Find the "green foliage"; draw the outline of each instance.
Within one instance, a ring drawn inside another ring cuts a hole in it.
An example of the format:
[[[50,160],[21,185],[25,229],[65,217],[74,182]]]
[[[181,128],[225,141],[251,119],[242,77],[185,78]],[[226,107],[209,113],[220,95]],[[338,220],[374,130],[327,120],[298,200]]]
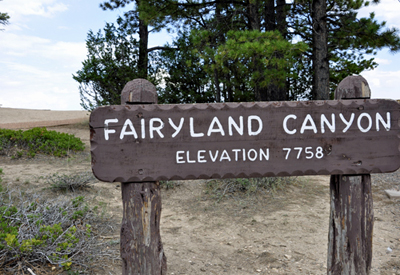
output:
[[[202,59],[196,54],[192,52],[195,47],[191,35],[186,32],[180,32],[177,39],[173,42],[172,47],[180,49],[164,51],[160,54],[160,59],[162,60],[162,64],[159,69],[160,82],[165,84],[158,86],[159,102],[164,103],[176,104],[179,103],[200,103],[215,102],[214,89],[210,84],[210,78],[206,70],[202,65]]]
[[[168,51],[162,51],[160,55],[154,55],[149,57],[149,75],[156,76],[160,83],[160,102],[170,103],[261,100],[285,100],[312,99],[319,92],[313,87],[316,70],[329,70],[330,79],[326,79],[325,86],[329,85],[332,93],[340,81],[347,76],[375,68],[377,64],[373,57],[377,50],[387,48],[396,53],[400,48],[399,29],[386,27],[385,22],[376,21],[374,12],[364,18],[359,18],[358,11],[364,6],[379,3],[379,0],[370,1],[362,0],[343,0],[327,2],[326,16],[322,14],[320,20],[313,16],[318,13],[311,10],[313,1],[230,1],[155,1],[108,0],[100,6],[104,9],[130,8],[125,14],[127,21],[132,22],[129,28],[125,21],[124,29],[139,32],[140,21],[153,27],[156,32],[162,29],[170,31],[177,30],[178,34],[173,44],[175,51],[167,44]],[[326,21],[326,33],[320,33],[320,37],[327,37],[327,52],[317,54],[325,64],[313,64],[318,48],[313,37],[316,33],[316,21]],[[155,73],[153,64],[159,65],[159,71]],[[325,68],[326,63],[330,68]]]
[[[5,174],[3,172],[3,170],[4,169],[0,168],[0,192],[4,191],[3,190],[3,188],[1,184],[3,180],[1,176],[1,175]]]
[[[94,245],[97,238],[93,231],[92,221],[95,225],[98,218],[97,214],[87,204],[83,196],[75,197],[68,201],[52,200],[47,200],[20,194],[16,197],[12,195],[12,191],[0,193],[0,267],[13,267],[17,262],[48,263],[61,266],[66,270],[70,270],[74,263],[81,263],[82,260],[87,261],[91,259],[95,254],[99,254],[98,247]]]
[[[79,87],[81,99],[81,106],[87,110],[92,110],[99,106],[106,105],[119,105],[121,92],[128,81],[139,78],[140,74],[138,67],[139,43],[135,37],[135,23],[119,17],[117,24],[107,23],[103,30],[103,32],[99,30],[96,34],[89,30],[86,42],[88,52],[86,60],[82,62],[83,68],[77,72],[73,77],[80,85]],[[150,75],[153,75],[150,67]],[[150,81],[155,81],[150,77]]]
[[[181,182],[180,181],[176,181],[168,180],[166,181],[160,181],[159,183],[161,187],[167,189],[167,190],[172,189],[181,185]]]
[[[58,157],[67,156],[69,152],[75,152],[84,150],[84,145],[81,140],[73,135],[65,133],[61,133],[54,131],[49,131],[45,128],[34,128],[26,131],[16,130],[0,129],[0,154],[4,154],[7,155],[12,154],[12,158],[20,158],[26,153],[28,157],[34,157],[38,153],[46,154],[56,156]]]
[[[356,74],[360,74],[364,71],[373,69],[378,66],[373,57],[379,49],[386,47],[395,52],[400,49],[400,40],[398,28],[386,28],[386,22],[378,22],[373,13],[364,18],[358,18],[358,10],[364,6],[368,6],[372,2],[359,0],[341,0],[335,1],[327,2],[327,11],[326,18],[328,33],[327,37],[328,49],[327,57],[329,60],[329,70],[330,76],[329,83],[332,96],[335,89],[342,79],[350,75]],[[293,34],[310,46],[309,49],[302,58],[297,61],[300,65],[294,70],[300,77],[291,81],[291,94],[296,98],[311,98],[310,89],[313,83],[312,58],[312,36],[313,26],[309,18],[311,6],[309,2],[305,1],[292,6],[289,18],[289,25],[293,30]],[[373,1],[375,5],[380,1]]]
[[[272,178],[240,178],[220,180],[211,180],[207,182],[206,193],[217,200],[218,202],[227,197],[231,197],[256,195],[256,194],[267,191],[268,192],[272,191],[273,192],[284,187],[285,186],[294,182],[296,178],[290,177],[274,177]]]
[[[0,12],[0,25],[7,25],[9,22],[10,16],[6,13],[4,13]],[[0,29],[0,30],[4,30],[2,29]],[[0,0],[1,1],[3,0]]]
[[[291,68],[295,64],[295,59],[303,52],[307,50],[307,45],[301,42],[292,43],[284,39],[281,34],[277,31],[262,32],[258,30],[231,30],[226,33],[226,41],[215,46],[212,38],[213,34],[209,31],[200,31],[194,33],[195,43],[202,51],[198,51],[205,64],[205,69],[210,74],[217,71],[219,75],[229,75],[230,77],[220,79],[221,83],[233,91],[231,96],[234,101],[249,101],[254,100],[256,95],[255,88],[266,88],[272,84],[282,87],[289,76],[287,68]]]

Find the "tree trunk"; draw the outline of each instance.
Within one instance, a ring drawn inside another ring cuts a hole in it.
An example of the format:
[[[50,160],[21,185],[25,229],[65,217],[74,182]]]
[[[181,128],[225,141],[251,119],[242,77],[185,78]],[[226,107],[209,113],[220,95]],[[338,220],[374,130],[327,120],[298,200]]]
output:
[[[312,99],[317,100],[329,100],[329,63],[328,58],[327,35],[326,10],[326,0],[313,0],[312,5],[312,14],[311,12],[313,27],[313,32],[312,36],[313,42],[313,70],[314,76],[313,76]]]
[[[287,35],[286,10],[286,4],[285,0],[277,0],[277,4],[275,8],[274,1],[268,0],[265,7],[265,27],[266,31],[270,31],[277,30],[281,33],[285,39]],[[286,82],[284,83],[270,83],[261,96],[262,100],[267,101],[284,101],[288,99],[288,87]],[[278,59],[284,57],[278,53],[277,55]]]
[[[287,36],[287,23],[286,21],[287,11],[286,7],[287,5],[285,0],[277,0],[276,15],[276,23],[277,29],[286,40]]]
[[[219,79],[219,75],[217,69],[214,69],[214,76],[215,88],[216,102],[221,102],[221,92]]]
[[[265,5],[264,8],[264,13],[265,17],[264,24],[265,31],[272,31],[276,29],[275,14],[275,1],[273,0],[267,0]]]
[[[138,62],[139,78],[147,79],[148,73],[148,38],[149,34],[148,30],[148,26],[144,21],[140,19],[140,13],[139,15],[139,20],[138,18],[139,26],[139,51]],[[141,1],[137,0],[135,4],[139,7],[140,3],[140,2]]]
[[[368,275],[371,269],[372,253],[373,225],[373,201],[371,187],[371,178],[369,174],[359,176],[341,175],[332,175],[330,183],[331,209],[328,242],[328,264],[327,262],[328,275]],[[339,85],[335,92],[335,99],[370,98],[370,90],[368,84],[365,79],[360,76],[352,76],[344,79]]]

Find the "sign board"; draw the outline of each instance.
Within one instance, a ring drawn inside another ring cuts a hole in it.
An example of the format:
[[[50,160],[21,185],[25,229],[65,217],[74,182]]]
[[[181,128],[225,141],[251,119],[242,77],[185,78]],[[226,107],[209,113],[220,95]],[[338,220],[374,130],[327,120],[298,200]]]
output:
[[[162,105],[125,105],[101,107],[93,111],[90,118],[91,138],[92,169],[97,178],[103,181],[114,182],[157,181],[155,180],[226,178],[342,174],[358,174],[392,172],[400,167],[399,137],[400,133],[399,121],[400,115],[399,104],[392,100],[364,100],[233,103]]]

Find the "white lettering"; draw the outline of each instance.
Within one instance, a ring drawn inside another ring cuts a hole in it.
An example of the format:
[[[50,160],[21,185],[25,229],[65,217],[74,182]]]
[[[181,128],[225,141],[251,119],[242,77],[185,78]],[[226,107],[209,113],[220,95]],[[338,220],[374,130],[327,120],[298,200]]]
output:
[[[145,139],[145,119],[141,119],[141,135],[142,139]]]
[[[258,155],[256,150],[252,149],[249,150],[247,155],[249,160],[251,161],[255,161],[257,159]],[[255,154],[254,155],[252,158],[251,153]]]
[[[321,133],[325,133],[325,129],[324,125],[325,123],[333,134],[335,131],[335,114],[332,113],[331,116],[331,124],[328,120],[323,113],[321,116]]]
[[[203,154],[207,151],[203,150],[199,150],[197,153],[197,161],[200,163],[204,163],[208,161],[206,159],[205,161],[205,156],[201,154]]]
[[[219,133],[223,136],[225,136],[225,133],[221,124],[217,117],[214,117],[211,123],[210,124],[207,134],[207,136],[210,136],[212,132],[213,133]],[[214,125],[217,124],[218,129],[214,129]]]
[[[228,125],[229,135],[231,136],[233,135],[232,126],[233,126],[240,135],[243,135],[244,130],[243,127],[243,116],[240,116],[239,118],[239,122],[240,126],[239,127],[231,116],[229,116],[228,121]]]
[[[110,134],[117,132],[113,129],[110,130],[108,127],[109,125],[109,123],[117,123],[118,121],[118,119],[116,118],[114,119],[106,119],[104,122],[105,126],[104,128],[104,132],[105,140],[109,140],[109,134]]]
[[[388,112],[387,111],[386,116],[387,121],[385,122],[381,115],[378,112],[376,115],[376,131],[379,131],[379,122],[381,122],[383,127],[384,127],[386,131],[389,131],[391,127],[390,114],[390,112]]]
[[[260,147],[259,153],[260,151],[260,160],[261,162],[263,157],[266,159],[264,160],[269,160],[269,148],[265,149],[265,154],[264,152]]]
[[[231,159],[229,155],[226,150],[224,150],[221,155],[220,159],[220,163],[222,160],[228,160],[230,163]]]
[[[124,124],[120,134],[120,138],[121,140],[125,137],[123,136],[133,135],[137,140],[138,136],[134,127],[130,119],[127,119]],[[129,126],[130,127],[130,131],[127,131],[127,127]]]
[[[307,115],[303,122],[302,126],[300,130],[300,133],[303,134],[305,130],[313,130],[315,134],[316,132],[317,134],[317,129],[315,123],[310,114],[307,114]],[[311,125],[307,125],[308,121]]]
[[[217,158],[219,151],[217,150],[216,149],[215,156],[212,155],[212,151],[210,149],[209,154],[212,161],[213,162],[215,162]]]
[[[242,151],[240,150],[242,149],[232,149],[232,150],[235,154],[235,161],[238,161],[238,152]]]
[[[372,127],[372,120],[371,116],[367,113],[363,113],[358,117],[357,121],[357,125],[360,131],[364,133],[368,132]],[[363,128],[361,124],[361,121],[363,117],[366,117],[368,120],[369,124],[368,124],[367,128]]]
[[[252,115],[248,117],[248,132],[249,136],[257,135],[262,131],[263,125],[262,121],[260,117],[255,115]],[[256,131],[253,131],[252,126],[252,120],[254,120],[258,121],[259,127]]]
[[[150,124],[149,127],[150,137],[151,139],[154,138],[154,132],[157,132],[160,137],[163,138],[164,138],[164,136],[161,132],[161,130],[164,126],[164,122],[159,118],[151,118],[149,124]],[[156,127],[154,125],[155,121],[156,122],[160,124],[158,127]]]
[[[289,114],[291,115],[287,115],[284,119],[283,123],[283,127],[284,131],[288,134],[292,134],[291,135],[295,134],[297,130],[296,129],[290,130],[287,128],[287,121],[290,119],[297,119],[297,116],[293,114]]]
[[[176,154],[176,163],[185,163],[184,159],[183,161],[183,156],[180,155],[184,154],[184,151],[177,151]]]
[[[190,117],[190,133],[191,137],[203,137],[204,135],[204,133],[196,133],[194,132],[193,117]]]
[[[354,120],[354,116],[355,117],[354,113],[352,113],[349,121],[346,120],[342,114],[341,112],[339,115],[341,119],[346,126],[346,127],[347,128],[343,129],[343,133],[347,132],[347,131],[350,127],[352,124]]]
[[[190,160],[189,155],[190,152],[188,150],[186,153],[187,158],[187,162],[190,163],[194,163],[197,161],[193,160]]]
[[[168,120],[169,124],[172,126],[175,131],[172,135],[172,138],[176,137],[181,130],[183,126],[184,120],[183,116],[180,120],[179,126],[176,126],[170,117]]]

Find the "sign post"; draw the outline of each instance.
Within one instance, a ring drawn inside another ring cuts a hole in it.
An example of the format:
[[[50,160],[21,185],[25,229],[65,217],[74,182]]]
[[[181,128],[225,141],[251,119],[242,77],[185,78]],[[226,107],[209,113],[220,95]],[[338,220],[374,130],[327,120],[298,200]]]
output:
[[[122,182],[123,220],[122,218],[120,245],[121,258],[123,263],[122,270],[123,275],[145,274],[154,275],[152,274],[162,275],[166,274],[167,270],[166,260],[160,235],[161,201],[161,192],[159,182],[155,181],[143,181],[141,182]],[[124,87],[121,97],[121,104],[128,107],[134,104],[152,104],[157,103],[157,96],[155,86],[148,81],[143,79],[137,79],[130,82]]]
[[[364,275],[369,274],[371,268],[372,254],[373,226],[374,221],[372,189],[371,188],[371,175],[368,173],[361,175],[331,175],[330,188],[331,206],[328,245],[328,274],[336,275],[340,274],[353,275]],[[338,86],[335,92],[335,99],[371,98],[368,82],[362,76],[349,76],[342,81]],[[365,150],[367,149],[359,146],[358,150]]]
[[[161,198],[159,180],[230,178],[313,175],[331,175],[331,208],[328,259],[328,274],[368,274],[371,266],[373,217],[370,173],[386,173],[396,171],[400,166],[399,140],[400,136],[400,105],[394,100],[370,100],[368,83],[361,77],[349,77],[341,82],[336,92],[336,100],[321,101],[229,103],[157,105],[156,88],[148,80],[139,79],[128,82],[122,93],[121,105],[100,107],[93,111],[90,118],[92,169],[96,177],[103,181],[122,183],[123,217],[121,232],[121,255],[123,262],[123,274],[166,274],[166,261],[160,235]]]

